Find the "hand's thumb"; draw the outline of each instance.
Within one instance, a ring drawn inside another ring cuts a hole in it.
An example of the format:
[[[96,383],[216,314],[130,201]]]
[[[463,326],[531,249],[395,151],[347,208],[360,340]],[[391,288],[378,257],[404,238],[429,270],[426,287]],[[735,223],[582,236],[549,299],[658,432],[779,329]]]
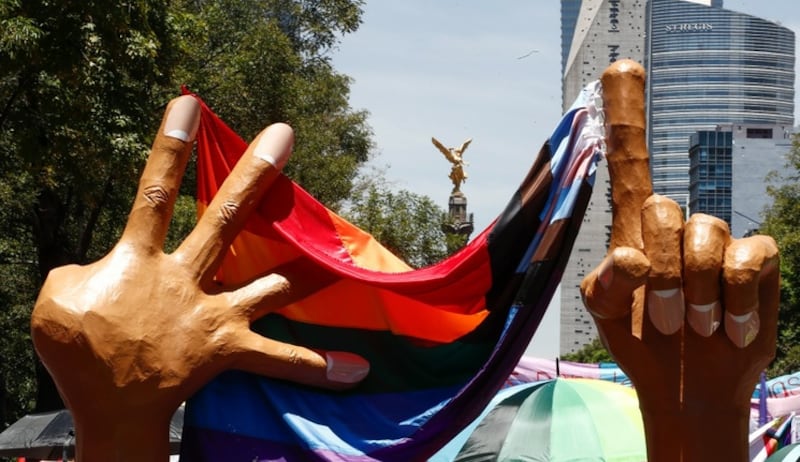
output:
[[[644,284],[650,269],[650,262],[643,253],[636,249],[628,247],[616,247],[604,260],[599,266],[582,281],[581,288],[582,297],[587,308],[595,317],[603,319],[615,319],[626,315],[631,312],[633,292],[636,288]]]

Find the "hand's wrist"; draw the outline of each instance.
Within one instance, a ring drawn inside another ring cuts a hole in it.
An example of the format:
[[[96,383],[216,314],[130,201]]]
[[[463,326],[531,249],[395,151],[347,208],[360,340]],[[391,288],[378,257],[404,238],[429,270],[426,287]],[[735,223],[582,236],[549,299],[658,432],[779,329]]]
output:
[[[76,460],[83,462],[90,462],[110,460],[125,461],[142,461],[167,462],[170,453],[169,444],[169,419],[165,425],[162,418],[143,419],[131,416],[127,421],[124,416],[116,421],[107,421],[99,426],[97,421],[92,421],[88,424],[75,420],[76,438]]]
[[[648,462],[672,462],[678,460],[689,462],[713,460],[722,460],[734,462],[746,462],[749,458],[749,406],[745,409],[729,406],[723,409],[714,409],[714,406],[694,407],[669,411],[661,409],[642,410],[648,449]]]

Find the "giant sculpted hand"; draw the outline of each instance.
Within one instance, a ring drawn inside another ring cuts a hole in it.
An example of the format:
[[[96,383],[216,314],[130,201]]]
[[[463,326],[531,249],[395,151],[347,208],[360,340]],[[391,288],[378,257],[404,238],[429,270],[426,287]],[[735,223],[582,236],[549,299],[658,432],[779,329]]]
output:
[[[644,92],[644,70],[632,61],[620,61],[611,66],[602,77],[605,107],[613,217],[611,243],[607,257],[582,283],[583,300],[594,318],[604,344],[631,379],[637,391],[644,421],[650,462],[701,461],[748,461],[749,401],[760,374],[774,356],[779,292],[778,250],[774,241],[765,235],[733,240],[726,222],[708,215],[694,214],[685,224],[680,207],[672,200],[652,194],[645,141]]]
[[[168,429],[171,415],[184,400],[221,371],[234,368],[310,385],[334,389],[350,387],[367,375],[368,364],[360,357],[340,352],[321,353],[264,338],[250,331],[249,322],[324,285],[326,276],[295,262],[239,288],[219,288],[213,278],[219,263],[256,203],[267,190],[288,158],[294,141],[292,129],[283,123],[269,126],[253,141],[191,233],[173,254],[164,254],[163,246],[180,182],[190,154],[200,115],[198,101],[187,95],[170,102],[142,176],[126,228],[118,244],[102,259],[90,265],[61,267],[50,272],[32,314],[32,337],[37,350],[75,419],[77,461],[167,461],[169,452]]]

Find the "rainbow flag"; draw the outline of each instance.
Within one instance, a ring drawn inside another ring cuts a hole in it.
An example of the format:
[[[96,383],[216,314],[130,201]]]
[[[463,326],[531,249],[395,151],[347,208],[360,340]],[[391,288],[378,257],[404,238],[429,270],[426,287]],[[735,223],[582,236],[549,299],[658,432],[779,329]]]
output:
[[[279,177],[230,249],[217,276],[225,285],[245,282],[279,265],[301,258],[333,275],[321,290],[254,323],[251,329],[273,339],[323,350],[350,351],[366,358],[372,367],[368,376],[357,388],[343,393],[320,390],[235,371],[224,372],[187,402],[182,444],[182,461],[424,461],[479,415],[513,370],[537,328],[559,282],[589,199],[597,161],[604,153],[598,83],[588,86],[532,162],[532,167],[499,217],[460,251],[434,266],[413,270],[368,235],[331,211],[286,177]],[[204,104],[198,142],[198,209],[203,211],[247,145]]]

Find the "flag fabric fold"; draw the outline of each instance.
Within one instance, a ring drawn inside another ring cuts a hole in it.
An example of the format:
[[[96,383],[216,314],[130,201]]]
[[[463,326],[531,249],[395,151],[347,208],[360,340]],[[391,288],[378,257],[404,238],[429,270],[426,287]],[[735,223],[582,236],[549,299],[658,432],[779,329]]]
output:
[[[252,330],[276,340],[322,350],[351,351],[370,361],[370,374],[357,388],[346,392],[328,392],[235,371],[224,372],[187,402],[182,445],[182,461],[413,461],[426,459],[476,417],[504,383],[522,355],[537,328],[559,282],[588,203],[597,161],[604,153],[599,82],[587,87],[533,160],[531,169],[498,218],[461,250],[438,264],[413,270],[368,235],[328,209],[285,176],[278,179],[232,245],[216,277],[224,284],[243,284],[282,264],[302,260],[328,275],[322,289],[253,323]],[[204,104],[197,141],[198,163],[198,209],[201,214],[247,145]]]

